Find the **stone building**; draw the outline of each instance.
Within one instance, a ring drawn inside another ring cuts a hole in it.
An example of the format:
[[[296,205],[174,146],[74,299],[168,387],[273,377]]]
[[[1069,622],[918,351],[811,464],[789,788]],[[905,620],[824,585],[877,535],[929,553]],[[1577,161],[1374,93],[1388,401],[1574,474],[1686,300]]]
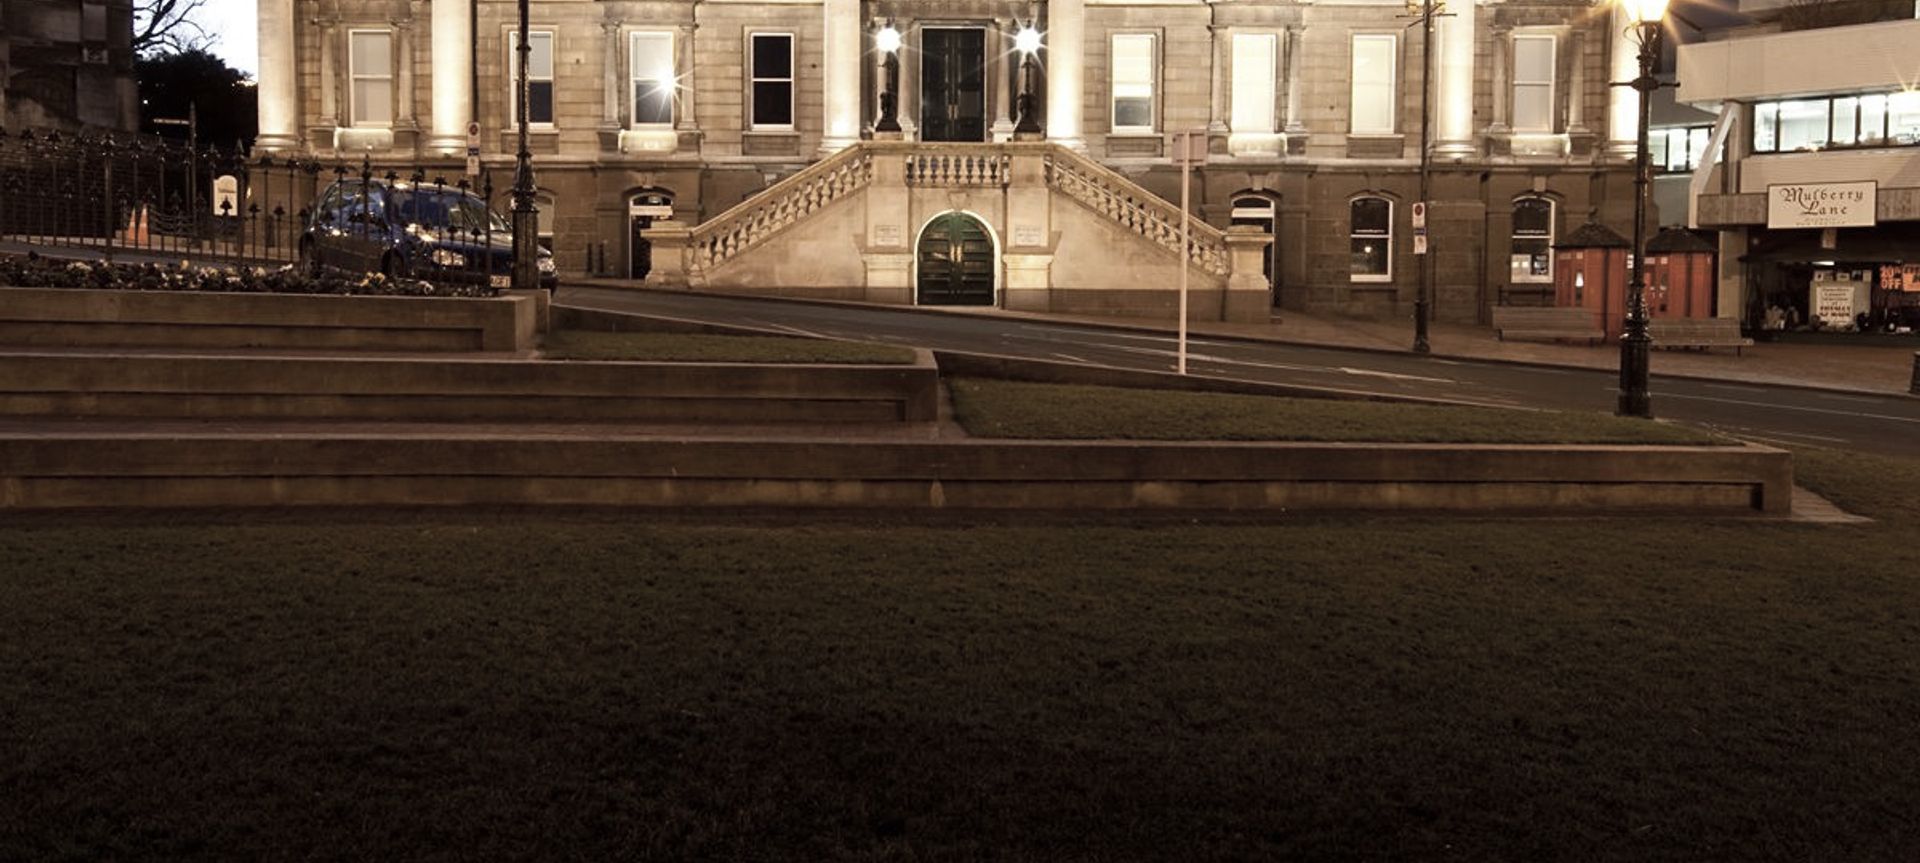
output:
[[[138,123],[137,89],[133,76],[132,28],[133,12],[130,0],[5,0],[0,5],[0,128],[100,129],[134,130]]]
[[[1633,77],[1634,48],[1613,8],[1563,0],[1487,0],[1449,5],[1435,27],[1431,62],[1403,3],[1360,0],[537,0],[532,4],[528,101],[544,238],[565,269],[688,284],[696,288],[861,297],[897,302],[981,302],[1020,308],[1159,313],[1169,310],[1179,257],[1172,133],[1200,132],[1209,155],[1192,186],[1201,250],[1188,256],[1203,313],[1263,319],[1272,306],[1380,316],[1410,311],[1421,279],[1414,224],[1425,78],[1432,68],[1433,173],[1427,218],[1438,319],[1484,321],[1494,303],[1551,303],[1553,242],[1588,220],[1631,225],[1634,92],[1608,83]],[[469,122],[496,187],[508,185],[514,154],[514,3],[501,0],[260,0],[260,149],[459,174],[466,162]],[[1043,141],[1014,141],[1020,95],[1029,86]],[[1016,36],[1030,26],[1040,35],[1032,76],[1024,75]],[[874,130],[886,94],[896,94],[899,132]],[[883,65],[897,33],[897,85]]]

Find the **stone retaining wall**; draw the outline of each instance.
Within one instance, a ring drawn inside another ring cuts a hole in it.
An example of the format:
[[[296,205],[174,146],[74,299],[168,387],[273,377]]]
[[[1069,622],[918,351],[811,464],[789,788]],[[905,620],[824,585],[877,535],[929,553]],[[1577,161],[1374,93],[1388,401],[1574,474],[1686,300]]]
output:
[[[0,344],[43,347],[92,347],[469,352],[487,351],[526,352],[535,347],[539,297],[451,298],[12,288],[0,287]]]
[[[1343,510],[1566,513],[1671,511],[1713,515],[1786,514],[1793,484],[1789,453],[1760,446],[1676,447],[1123,442],[741,440],[578,437],[530,440],[469,436],[444,439],[307,435],[215,436],[191,440],[156,436],[80,436],[0,439],[0,508],[336,505],[589,505],[817,508],[1236,511]]]

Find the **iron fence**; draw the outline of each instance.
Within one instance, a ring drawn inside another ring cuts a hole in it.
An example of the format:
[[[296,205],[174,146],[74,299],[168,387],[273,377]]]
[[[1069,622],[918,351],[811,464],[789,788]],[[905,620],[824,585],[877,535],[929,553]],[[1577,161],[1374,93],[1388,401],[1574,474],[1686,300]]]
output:
[[[275,266],[293,264],[405,275],[429,280],[484,281],[510,268],[511,228],[486,205],[493,195],[492,181],[483,173],[478,188],[465,177],[432,176],[418,166],[405,174],[390,166],[379,170],[365,157],[358,164],[246,154],[238,147],[197,149],[150,136],[22,131],[14,134],[0,128],[0,244],[13,247],[88,250],[108,260],[201,262]],[[323,195],[337,183],[347,192],[338,206],[320,207]]]

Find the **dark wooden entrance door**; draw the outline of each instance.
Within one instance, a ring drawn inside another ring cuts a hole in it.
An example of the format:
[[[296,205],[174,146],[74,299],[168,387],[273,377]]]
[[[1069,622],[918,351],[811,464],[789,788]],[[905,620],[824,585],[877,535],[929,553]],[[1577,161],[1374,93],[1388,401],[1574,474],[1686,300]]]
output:
[[[948,213],[933,219],[923,232],[918,243],[918,303],[926,305],[992,305],[994,298],[994,255],[992,243],[984,226],[977,220],[961,213]]]
[[[927,141],[958,141],[977,142],[985,140],[985,117],[984,30],[928,28],[921,31],[921,139]]]

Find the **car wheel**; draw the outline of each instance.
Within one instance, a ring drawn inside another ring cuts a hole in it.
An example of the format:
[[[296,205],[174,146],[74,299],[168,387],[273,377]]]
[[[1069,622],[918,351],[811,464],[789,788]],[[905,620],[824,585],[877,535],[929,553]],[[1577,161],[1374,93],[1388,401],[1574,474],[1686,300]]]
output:
[[[381,272],[390,280],[404,278],[407,274],[407,269],[397,255],[389,254],[382,259]]]

